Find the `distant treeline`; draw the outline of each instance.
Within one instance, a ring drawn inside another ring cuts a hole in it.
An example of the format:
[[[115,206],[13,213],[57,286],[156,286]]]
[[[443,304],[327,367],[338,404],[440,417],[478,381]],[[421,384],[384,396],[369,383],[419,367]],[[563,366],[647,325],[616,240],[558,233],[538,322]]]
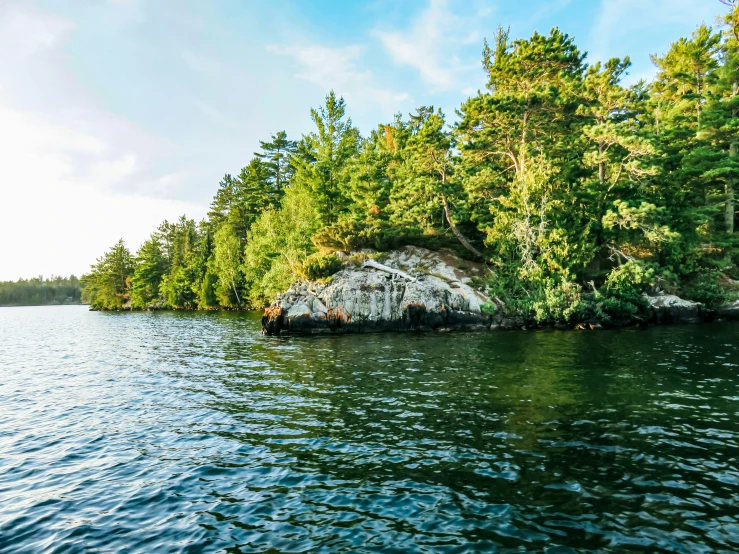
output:
[[[69,277],[52,276],[48,279],[36,278],[19,280],[14,282],[10,281],[0,281],[0,306],[24,306],[81,303],[81,286],[78,278],[73,275]]]

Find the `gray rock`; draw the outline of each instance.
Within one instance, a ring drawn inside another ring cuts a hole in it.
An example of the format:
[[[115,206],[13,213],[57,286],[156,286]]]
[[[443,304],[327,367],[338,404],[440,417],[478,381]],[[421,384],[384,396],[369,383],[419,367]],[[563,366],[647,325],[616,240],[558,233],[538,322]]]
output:
[[[492,322],[491,316],[481,312],[481,305],[491,300],[484,294],[472,287],[470,274],[479,273],[482,277],[482,266],[465,261],[448,251],[435,252],[417,247],[405,247],[384,255],[381,263],[390,268],[412,274],[416,281],[374,267],[346,268],[337,273],[328,284],[306,281],[296,282],[269,307],[263,318],[263,332],[267,334],[294,333],[333,333],[444,329],[487,330]]]
[[[732,303],[728,303],[724,305],[719,308],[718,313],[719,317],[723,319],[739,320],[739,300],[737,300]]]
[[[651,321],[658,324],[681,324],[700,323],[705,320],[705,307],[699,303],[682,299],[674,295],[665,294],[656,296],[646,296],[650,309]]]

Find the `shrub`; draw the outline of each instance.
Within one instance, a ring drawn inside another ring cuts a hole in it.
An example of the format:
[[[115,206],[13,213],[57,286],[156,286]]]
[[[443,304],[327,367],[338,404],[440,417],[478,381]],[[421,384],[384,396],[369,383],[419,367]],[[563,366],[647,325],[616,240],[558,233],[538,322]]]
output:
[[[716,270],[704,270],[689,281],[681,293],[688,299],[702,303],[711,308],[715,308],[726,302],[728,298],[727,290],[720,284],[720,273]]]
[[[634,261],[630,261],[612,270],[607,277],[604,289],[586,297],[589,304],[587,310],[589,317],[607,320],[612,319],[624,319],[635,315],[647,307],[647,301],[643,294],[654,286],[656,278],[655,265]]]
[[[495,315],[497,311],[497,308],[495,304],[491,302],[484,302],[480,307],[481,312],[486,315]]]
[[[581,287],[575,283],[566,281],[557,284],[550,282],[543,290],[539,300],[533,303],[534,317],[537,322],[570,322],[579,318],[584,310],[581,294]]]
[[[329,277],[342,269],[343,265],[342,261],[335,255],[325,255],[318,252],[307,257],[303,262],[301,268],[301,276],[311,280],[324,279]]]

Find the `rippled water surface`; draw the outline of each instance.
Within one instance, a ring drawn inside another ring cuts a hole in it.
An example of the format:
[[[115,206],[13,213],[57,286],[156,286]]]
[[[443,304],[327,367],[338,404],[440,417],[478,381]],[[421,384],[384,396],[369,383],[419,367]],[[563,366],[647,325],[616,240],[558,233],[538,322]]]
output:
[[[89,312],[83,307],[0,308],[0,552],[553,552],[739,552],[739,326],[728,324],[590,333],[566,332],[380,335],[291,338],[262,338],[257,314],[207,313],[106,314]]]

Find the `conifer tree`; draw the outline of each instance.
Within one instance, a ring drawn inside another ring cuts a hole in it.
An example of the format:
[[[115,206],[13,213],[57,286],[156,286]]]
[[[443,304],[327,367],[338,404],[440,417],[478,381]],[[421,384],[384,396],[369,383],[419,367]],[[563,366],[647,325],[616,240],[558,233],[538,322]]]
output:
[[[455,199],[462,200],[464,191],[454,179],[454,163],[453,156],[454,140],[446,125],[444,115],[440,109],[434,110],[433,106],[423,106],[411,115],[408,123],[409,135],[402,153],[405,179],[399,180],[393,194],[393,208],[399,221],[410,221],[426,228],[434,228],[434,221],[444,220],[460,243],[475,256],[482,257],[481,252],[470,243],[457,226],[452,214],[452,207]]]
[[[290,160],[297,150],[297,142],[289,140],[285,131],[279,131],[276,135],[272,135],[270,141],[260,141],[260,147],[263,152],[254,154],[266,165],[268,175],[267,177],[272,186],[270,192],[278,201],[284,192],[284,189],[288,186],[294,174],[294,169]]]
[[[161,282],[166,272],[166,261],[162,253],[160,237],[155,233],[144,243],[136,254],[135,263],[135,268],[132,279],[132,301],[134,306],[138,308],[146,308],[150,303],[158,298]]]
[[[344,100],[331,91],[326,98],[324,106],[311,110],[311,117],[317,131],[305,135],[299,143],[296,154],[292,158],[295,169],[294,181],[296,185],[305,188],[314,199],[318,217],[322,224],[330,225],[336,221],[339,215],[346,211],[348,201],[344,188],[346,177],[345,170],[353,156],[357,153],[359,142],[359,133],[352,125],[351,119],[346,117],[346,108]]]

